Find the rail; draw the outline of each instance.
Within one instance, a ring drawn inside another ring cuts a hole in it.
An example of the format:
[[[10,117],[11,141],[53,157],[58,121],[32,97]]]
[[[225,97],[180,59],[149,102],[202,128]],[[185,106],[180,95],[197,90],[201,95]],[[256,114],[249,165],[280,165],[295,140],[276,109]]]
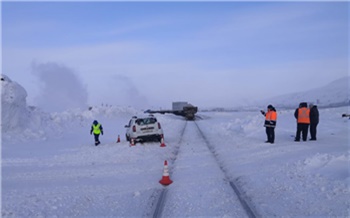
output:
[[[259,217],[254,208],[250,203],[250,202],[244,194],[239,187],[234,181],[230,181],[226,171],[225,171],[221,161],[219,160],[217,155],[215,155],[215,151],[214,146],[212,146],[196,122],[194,122],[198,130],[200,137],[202,138],[210,152],[213,156],[221,171],[222,171],[226,181],[229,181],[229,187],[232,189],[240,203],[242,208],[245,212],[248,217],[253,218]],[[153,212],[151,213],[153,218],[158,218],[162,217],[163,210],[166,205],[167,194],[170,189],[171,191],[171,185],[166,187],[163,187],[159,192],[159,188],[156,193],[157,197],[153,198],[153,201],[158,201],[152,203],[153,207],[152,210]],[[182,144],[184,135],[186,131],[187,125],[187,121],[182,130],[179,142],[177,144],[174,151],[174,157],[171,162],[173,166],[177,158],[178,154]]]

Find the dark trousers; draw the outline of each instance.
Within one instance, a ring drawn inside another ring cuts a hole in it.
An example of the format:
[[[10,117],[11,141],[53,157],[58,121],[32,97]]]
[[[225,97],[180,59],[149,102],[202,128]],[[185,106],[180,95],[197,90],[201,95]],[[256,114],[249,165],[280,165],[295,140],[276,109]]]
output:
[[[96,145],[100,144],[99,137],[100,134],[94,134],[95,144]]]
[[[309,124],[302,123],[298,123],[297,126],[296,138],[295,139],[296,141],[300,141],[300,137],[302,133],[302,137],[303,141],[306,141],[307,139]]]
[[[317,128],[318,123],[310,123],[310,132],[311,138],[312,140],[316,140]]]
[[[274,129],[276,128],[272,127],[266,127],[266,129],[267,141],[271,143],[274,143],[275,137],[275,133]]]

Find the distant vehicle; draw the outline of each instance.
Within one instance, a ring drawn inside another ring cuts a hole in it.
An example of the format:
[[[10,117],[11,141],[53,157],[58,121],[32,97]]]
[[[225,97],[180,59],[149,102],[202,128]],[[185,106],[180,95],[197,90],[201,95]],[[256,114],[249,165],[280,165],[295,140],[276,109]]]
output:
[[[126,131],[126,141],[130,141],[132,137],[135,141],[135,142],[154,141],[158,141],[160,142],[164,135],[163,136],[163,131],[160,124],[157,120],[153,115],[148,115],[150,116],[140,118],[133,116],[130,120],[128,125],[125,125]]]
[[[162,113],[160,114],[170,113],[181,116],[185,117],[188,120],[194,120],[195,118],[195,114],[197,113],[198,109],[198,107],[193,106],[193,105],[186,102],[173,102],[172,106],[172,110],[154,110],[154,111],[149,109],[143,112],[148,113]]]
[[[184,116],[187,120],[194,120],[195,118],[195,117],[196,112],[197,114],[198,108],[194,106],[193,105],[186,102],[173,102],[172,105],[172,112],[176,115]]]

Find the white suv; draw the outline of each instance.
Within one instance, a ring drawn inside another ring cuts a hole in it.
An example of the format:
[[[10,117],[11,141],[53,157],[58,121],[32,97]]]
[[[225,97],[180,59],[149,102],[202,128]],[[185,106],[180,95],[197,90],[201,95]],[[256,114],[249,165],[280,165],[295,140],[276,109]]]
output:
[[[160,142],[163,137],[163,131],[160,124],[157,120],[153,115],[149,115],[151,116],[141,118],[137,118],[136,116],[132,117],[128,125],[125,125],[125,128],[127,128],[126,133],[126,140],[129,141],[132,137],[135,141],[136,142],[140,142],[152,140],[152,141],[156,140]]]

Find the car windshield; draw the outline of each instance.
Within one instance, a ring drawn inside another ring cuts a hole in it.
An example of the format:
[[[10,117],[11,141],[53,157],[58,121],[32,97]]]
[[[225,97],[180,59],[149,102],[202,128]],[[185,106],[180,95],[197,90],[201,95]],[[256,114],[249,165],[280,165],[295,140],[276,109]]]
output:
[[[144,125],[153,124],[157,122],[156,118],[139,118],[141,119],[137,119],[136,122],[138,125]]]

